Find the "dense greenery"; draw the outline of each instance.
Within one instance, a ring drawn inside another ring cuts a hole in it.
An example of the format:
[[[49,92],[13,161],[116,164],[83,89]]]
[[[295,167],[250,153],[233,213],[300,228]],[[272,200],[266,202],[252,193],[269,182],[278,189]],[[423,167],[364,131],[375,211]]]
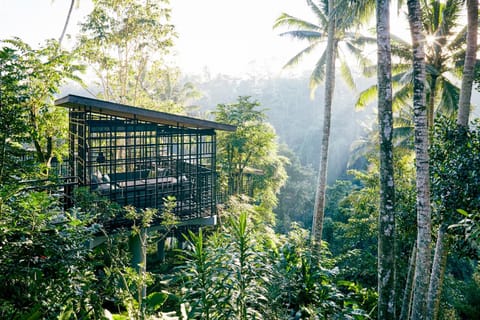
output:
[[[248,216],[255,216],[254,208],[244,208],[237,220],[231,220],[206,241],[201,232],[198,236],[190,234],[192,251],[188,253],[185,269],[187,277],[186,285],[188,289],[186,298],[189,304],[189,313],[196,314],[196,318],[205,319],[270,319],[311,318],[316,315],[323,319],[336,318],[346,318],[365,319],[368,315],[359,307],[372,307],[371,299],[374,295],[369,296],[367,291],[361,289],[352,282],[341,281],[333,267],[334,261],[325,256],[314,258],[308,244],[306,231],[295,226],[285,237],[253,227],[253,220]],[[229,213],[233,217],[238,213]]]
[[[466,28],[457,28],[458,17],[462,13],[464,1],[408,1],[415,36],[437,36],[437,42],[426,43],[425,58],[422,62],[422,40],[411,45],[394,38],[391,52],[394,58],[393,129],[394,147],[391,151],[395,203],[390,207],[395,217],[393,249],[386,253],[379,245],[379,221],[383,220],[381,196],[385,189],[380,183],[385,177],[379,157],[379,124],[368,120],[365,133],[357,122],[371,118],[366,113],[354,115],[355,97],[339,82],[332,109],[331,149],[321,251],[312,249],[310,235],[314,205],[316,180],[322,134],[320,119],[324,116],[309,99],[308,78],[266,78],[234,79],[222,76],[202,78],[191,76],[182,83],[179,70],[165,62],[175,37],[168,1],[124,0],[94,0],[94,10],[86,17],[74,51],[65,51],[54,39],[34,49],[20,39],[1,40],[0,58],[0,319],[373,319],[386,310],[381,290],[394,290],[395,318],[468,319],[477,319],[480,312],[480,269],[478,265],[480,242],[480,124],[477,118],[467,126],[457,124],[456,111],[461,91],[452,84],[452,72],[461,79],[465,50]],[[67,79],[82,82],[79,73],[88,66],[99,82],[88,87],[102,98],[176,113],[195,112],[188,104],[199,104],[201,116],[211,111],[217,121],[237,126],[236,132],[217,132],[217,161],[222,202],[216,226],[187,229],[178,225],[167,200],[166,210],[122,208],[87,190],[76,190],[73,207],[65,210],[54,187],[53,159],[64,161],[67,145],[66,110],[53,107],[53,99]],[[335,48],[342,42],[358,54],[354,41],[372,41],[347,31],[340,22],[361,19],[352,13],[368,15],[372,2],[366,1],[325,1],[307,0],[323,28],[285,14],[275,23],[305,28],[302,33],[286,32],[303,39],[326,40],[325,32],[336,21]],[[394,252],[394,285],[378,286],[380,260]],[[139,240],[149,259],[132,265],[131,244]],[[111,232],[108,221],[121,215],[131,226]],[[422,249],[417,245],[423,221],[433,238]],[[319,80],[325,72],[325,55],[321,55],[310,80]],[[380,84],[363,92],[358,104],[366,104]],[[432,211],[432,221],[417,220],[421,206]],[[164,222],[160,231],[149,231],[152,221],[159,216]],[[343,3],[342,16],[335,16],[328,8]],[[427,278],[424,286],[414,285],[420,270]],[[354,75],[342,66],[348,84]],[[201,100],[193,82],[207,94]],[[166,255],[156,247],[168,243]],[[314,40],[303,54],[320,43]],[[411,53],[418,54],[414,69]],[[206,110],[205,105],[216,106],[215,110]],[[430,187],[431,193],[418,196]],[[362,90],[372,84],[364,81]]]
[[[170,16],[170,9],[166,1],[124,0],[120,1],[104,0],[96,0],[94,8],[83,23],[77,49],[80,53],[83,61],[88,64],[95,73],[98,96],[104,99],[132,105],[141,105],[146,108],[175,112],[182,112],[183,97],[196,92],[189,84],[181,87],[178,83],[178,70],[165,63],[165,58],[173,44],[173,40],[176,36],[173,25],[169,24]]]
[[[53,157],[61,158],[65,155],[67,146],[65,142],[67,137],[66,122],[67,111],[53,106],[54,95],[62,84],[68,79],[73,79],[81,82],[77,74],[85,68],[75,62],[75,55],[61,50],[56,41],[49,41],[39,49],[34,49],[19,39],[2,40],[1,72],[2,82],[2,134],[2,152],[15,151],[15,143],[29,143],[34,151],[37,161],[48,167]],[[4,162],[6,157],[2,156],[2,167]]]
[[[243,194],[250,196],[257,204],[264,208],[265,212],[264,220],[273,223],[272,210],[277,204],[277,195],[280,189],[284,185],[286,178],[284,166],[286,159],[278,155],[275,130],[265,120],[266,116],[264,111],[255,109],[261,105],[257,102],[251,102],[249,97],[239,97],[237,103],[231,104],[219,104],[215,112],[215,118],[218,122],[231,124],[237,127],[234,133],[219,132],[218,136],[219,150],[218,162],[220,166],[220,178],[223,189],[228,195]]]

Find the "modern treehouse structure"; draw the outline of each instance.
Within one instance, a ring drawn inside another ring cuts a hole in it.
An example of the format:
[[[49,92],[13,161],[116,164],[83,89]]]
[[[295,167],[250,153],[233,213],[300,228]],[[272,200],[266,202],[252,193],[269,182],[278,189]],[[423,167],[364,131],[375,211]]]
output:
[[[78,186],[85,186],[105,197],[123,206],[130,205],[140,209],[145,208],[157,208],[161,213],[167,197],[174,199],[175,204],[173,212],[183,224],[215,224],[216,210],[216,130],[235,131],[235,126],[144,109],[80,96],[69,95],[57,100],[55,104],[69,109],[69,164],[71,175],[79,179],[72,189]]]

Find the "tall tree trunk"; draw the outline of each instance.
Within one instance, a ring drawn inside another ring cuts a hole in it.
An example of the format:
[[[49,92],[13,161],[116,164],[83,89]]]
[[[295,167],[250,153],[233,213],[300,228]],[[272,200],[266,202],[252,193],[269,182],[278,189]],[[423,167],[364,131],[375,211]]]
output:
[[[429,64],[433,65],[433,68],[438,71],[441,72],[444,59],[443,49],[446,45],[447,38],[443,31],[436,31],[436,38],[433,44],[433,50],[434,52],[432,61],[428,62]],[[431,72],[430,75],[431,79],[430,84],[430,91],[427,110],[428,124],[428,129],[433,128],[435,120],[435,103],[437,99],[436,95],[437,93],[437,87],[439,83],[438,79],[440,76],[440,74],[436,72]]]
[[[391,54],[389,0],[377,0],[376,18],[377,38],[377,53],[378,101],[378,119],[380,130],[380,200],[378,228],[378,319],[395,319],[395,197],[393,159],[393,146],[392,142],[393,128],[392,99]]]
[[[66,20],[64,26],[64,27],[61,34],[59,38],[59,45],[61,46],[63,39],[66,33],[66,32],[69,22],[73,9],[75,1],[76,0],[71,0],[70,6],[69,9]]]
[[[406,281],[404,291],[401,311],[400,320],[407,320],[410,318],[413,293],[413,288],[414,274],[416,255],[416,244],[414,244],[412,250],[411,255],[409,260],[409,264]]]
[[[428,101],[427,110],[427,125],[429,129],[434,127],[435,108],[436,92],[437,80],[438,76],[434,74],[431,75],[430,88],[430,93]]]
[[[427,306],[427,319],[438,320],[438,314],[445,271],[448,254],[447,223],[442,222],[438,230],[434,257],[428,293]]]
[[[413,52],[413,75],[414,85],[413,102],[414,110],[416,169],[417,240],[417,252],[415,274],[414,295],[412,305],[412,320],[426,319],[426,312],[427,292],[429,284],[429,278],[431,263],[431,217],[430,194],[429,171],[429,156],[428,151],[429,141],[425,87],[425,68],[424,37],[421,17],[422,17],[419,0],[407,0],[408,15],[412,40]]]
[[[467,0],[467,14],[468,18],[467,37],[467,46],[459,102],[457,122],[457,126],[467,129],[468,125],[470,109],[470,103],[475,70],[478,26],[478,0]],[[437,320],[438,316],[441,295],[445,273],[446,263],[448,256],[448,236],[446,230],[448,226],[445,222],[442,222],[438,230],[432,269],[430,277],[430,281],[427,299],[427,315],[428,319]]]
[[[329,16],[327,35],[326,62],[326,77],[325,84],[324,107],[323,131],[318,178],[312,226],[312,237],[315,251],[319,252],[321,248],[321,242],[323,230],[325,199],[327,175],[327,167],[331,120],[331,109],[335,83],[335,29],[334,0],[328,0]]]
[[[458,112],[457,125],[466,128],[468,127],[472,87],[475,74],[475,69],[477,45],[478,21],[478,0],[467,0],[467,15],[468,19],[467,36],[467,45],[464,66],[461,88],[459,102],[459,108]]]

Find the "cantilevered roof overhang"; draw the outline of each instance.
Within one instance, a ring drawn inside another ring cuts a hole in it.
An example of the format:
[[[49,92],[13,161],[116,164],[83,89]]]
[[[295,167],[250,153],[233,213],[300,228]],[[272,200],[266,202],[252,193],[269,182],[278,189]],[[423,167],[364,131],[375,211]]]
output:
[[[227,131],[236,131],[236,126],[216,122],[172,114],[111,102],[74,95],[67,95],[67,96],[60,98],[55,101],[55,105],[69,108],[75,110],[84,111],[88,111],[100,114],[116,116],[131,119],[135,119],[165,125],[180,126],[180,127],[204,129],[211,129]]]

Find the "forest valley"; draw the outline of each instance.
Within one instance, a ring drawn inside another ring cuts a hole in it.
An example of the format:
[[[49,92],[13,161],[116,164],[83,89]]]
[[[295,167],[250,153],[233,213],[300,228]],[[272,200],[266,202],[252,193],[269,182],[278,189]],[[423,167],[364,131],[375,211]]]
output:
[[[168,0],[93,0],[94,10],[83,20],[74,48],[66,50],[62,44],[75,0],[71,4],[61,36],[35,48],[18,38],[0,40],[0,319],[261,319],[480,319],[480,120],[475,115],[471,97],[480,92],[480,65],[477,60],[478,0],[411,0],[395,3],[407,11],[411,37],[408,42],[390,33],[390,15],[396,13],[387,0],[305,0],[317,20],[309,21],[283,13],[272,25],[281,35],[305,42],[306,48],[293,57],[285,57],[289,68],[310,54],[318,58],[309,75],[290,79],[280,77],[237,79],[219,75],[181,75],[181,69],[167,62],[177,36],[170,20],[170,5]],[[217,132],[218,209],[216,226],[183,228],[167,203],[162,209],[122,207],[89,188],[75,188],[72,207],[64,209],[56,187],[65,174],[63,169],[68,162],[68,110],[54,106],[55,99],[79,84],[94,98],[175,114],[193,116],[236,126],[236,132]],[[128,241],[139,236],[148,258],[144,264],[133,265]],[[106,233],[106,223],[121,214],[131,222],[129,227]],[[162,228],[148,232],[157,217],[162,217]],[[100,234],[105,240],[97,246],[87,245]],[[377,58],[365,55],[376,47]],[[374,26],[373,34],[365,31]]]

